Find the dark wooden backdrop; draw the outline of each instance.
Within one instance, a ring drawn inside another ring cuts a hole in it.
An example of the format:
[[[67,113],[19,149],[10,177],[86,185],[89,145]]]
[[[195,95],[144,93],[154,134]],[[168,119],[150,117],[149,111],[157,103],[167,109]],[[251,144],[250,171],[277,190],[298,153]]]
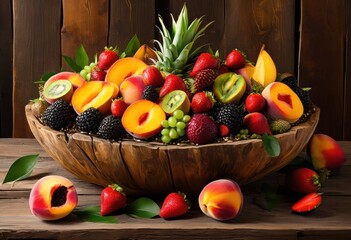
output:
[[[218,49],[223,56],[235,47],[246,52],[254,61],[263,43],[276,62],[279,72],[291,72],[298,76],[301,86],[312,87],[311,93],[313,100],[321,109],[321,118],[316,132],[325,133],[339,140],[351,140],[351,50],[350,45],[351,2],[346,0],[189,0],[187,3],[190,19],[204,15],[206,22],[215,21],[201,41],[210,42],[213,49]],[[33,82],[39,79],[44,72],[59,71],[63,65],[62,55],[73,56],[78,46],[82,43],[91,57],[106,45],[119,46],[122,50],[133,35],[137,34],[142,43],[147,43],[159,36],[155,27],[158,23],[157,15],[161,14],[169,24],[170,14],[178,15],[184,1],[166,0],[0,0],[0,7],[0,111],[0,137],[32,137],[24,115],[24,107],[28,101],[38,96],[37,87]]]

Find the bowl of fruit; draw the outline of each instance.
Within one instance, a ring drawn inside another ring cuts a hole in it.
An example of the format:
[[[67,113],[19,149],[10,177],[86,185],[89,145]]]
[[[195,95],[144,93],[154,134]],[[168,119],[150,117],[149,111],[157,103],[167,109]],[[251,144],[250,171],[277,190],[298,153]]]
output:
[[[314,132],[319,120],[319,109],[311,103],[308,91],[298,86],[297,79],[289,73],[279,74],[271,57],[263,46],[254,65],[242,52],[236,49],[227,53],[225,59],[221,59],[217,53],[203,51],[201,47],[193,49],[193,45],[209,25],[201,27],[202,19],[195,19],[189,26],[187,10],[184,6],[171,31],[167,29],[160,17],[162,42],[155,40],[155,47],[151,48],[145,44],[138,47],[136,51],[119,53],[106,47],[92,63],[87,63],[77,72],[67,71],[53,74],[40,85],[40,99],[25,106],[26,116],[33,135],[50,156],[57,161],[67,170],[83,180],[103,186],[115,183],[122,187],[127,194],[134,195],[148,194],[155,195],[165,194],[174,191],[181,191],[189,195],[197,195],[207,183],[220,178],[232,179],[242,185],[255,181],[282,168],[301,152]]]

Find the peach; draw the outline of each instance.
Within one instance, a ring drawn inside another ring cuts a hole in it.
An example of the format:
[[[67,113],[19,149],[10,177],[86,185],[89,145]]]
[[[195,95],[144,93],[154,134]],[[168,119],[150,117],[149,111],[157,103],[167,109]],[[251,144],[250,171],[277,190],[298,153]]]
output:
[[[125,103],[130,104],[138,100],[144,99],[143,98],[143,92],[145,88],[144,79],[140,76],[132,76],[127,78],[121,83],[120,87],[120,91]]]
[[[111,66],[107,72],[107,74],[105,80],[107,82],[111,82],[117,84],[117,86],[120,86],[123,81],[130,76],[135,75],[142,74],[142,72],[148,65],[141,60],[137,58],[131,57],[126,57],[118,60]]]
[[[66,216],[72,212],[76,206],[78,201],[78,196],[75,188],[72,182],[68,179],[64,177],[60,176],[53,175],[49,175],[38,180],[34,185],[30,193],[29,202],[30,209],[33,215],[41,219],[46,220],[55,220],[60,219]]]
[[[166,119],[166,114],[159,105],[155,103],[148,100],[142,99],[131,104],[125,111],[122,117],[122,124],[125,129],[128,133],[134,137],[142,139],[147,139],[159,133],[162,129],[161,122]]]
[[[344,164],[346,160],[345,155],[343,150],[340,146],[334,139],[327,135],[323,134],[314,134],[311,138],[308,144],[307,149],[308,154],[315,169],[318,170],[326,169],[334,172],[340,169]]]
[[[208,216],[216,220],[224,221],[236,218],[240,213],[243,203],[243,196],[241,190],[239,186],[235,181],[228,179],[219,179],[209,183],[204,187],[200,193],[198,200],[201,211]]]
[[[251,80],[255,67],[251,64],[253,63],[246,63],[244,67],[237,70],[235,72],[240,75],[245,79],[246,85],[246,93],[251,93],[252,91],[252,85]]]
[[[153,50],[146,44],[142,44],[144,45],[141,45],[134,55],[133,57],[141,60],[146,63],[146,64],[151,65],[157,60],[157,56],[154,50]]]
[[[78,73],[70,72],[60,72],[50,77],[45,83],[43,87],[43,90],[45,90],[47,86],[51,84],[53,82],[59,80],[66,80],[70,81],[72,85],[74,90],[86,83],[85,79]]]
[[[73,94],[72,98],[71,103],[75,111],[79,114],[91,107],[98,109],[103,115],[107,115],[110,112],[112,100],[118,95],[119,89],[117,85],[112,83],[109,83],[101,81],[90,81],[85,84],[77,89]]]
[[[285,84],[280,82],[273,82],[266,86],[262,92],[262,96],[266,99],[267,103],[267,113],[273,120],[280,119],[285,120],[289,122],[289,123],[293,123],[297,121],[302,115],[304,110],[301,100],[291,88]]]

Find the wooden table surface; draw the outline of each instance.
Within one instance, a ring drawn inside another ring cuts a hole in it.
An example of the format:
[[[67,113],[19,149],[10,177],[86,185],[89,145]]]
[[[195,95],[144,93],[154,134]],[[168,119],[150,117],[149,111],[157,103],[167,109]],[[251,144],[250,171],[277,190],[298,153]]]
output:
[[[253,198],[259,196],[256,191],[261,183],[278,180],[280,174],[272,175],[258,182],[242,187],[245,201],[241,214],[235,220],[227,222],[216,221],[206,216],[199,210],[196,199],[192,199],[193,207],[185,217],[174,220],[164,220],[160,218],[146,219],[137,219],[124,215],[118,215],[119,224],[85,222],[76,218],[68,217],[60,221],[48,222],[42,221],[31,214],[28,205],[28,197],[32,186],[40,177],[50,174],[56,174],[65,176],[72,180],[77,188],[79,200],[78,206],[98,205],[101,187],[81,181],[66,171],[57,163],[45,153],[35,139],[0,139],[0,181],[2,182],[8,169],[13,162],[21,156],[40,153],[40,158],[30,178],[16,183],[12,186],[8,184],[0,185],[0,239],[151,239],[304,239],[308,240],[315,239],[351,239],[351,142],[339,142],[346,154],[347,162],[338,175],[327,180],[326,185],[322,188],[323,196],[323,202],[317,210],[308,215],[297,215],[292,213],[290,209],[293,202],[287,199],[278,203],[277,207],[270,212],[254,204]]]

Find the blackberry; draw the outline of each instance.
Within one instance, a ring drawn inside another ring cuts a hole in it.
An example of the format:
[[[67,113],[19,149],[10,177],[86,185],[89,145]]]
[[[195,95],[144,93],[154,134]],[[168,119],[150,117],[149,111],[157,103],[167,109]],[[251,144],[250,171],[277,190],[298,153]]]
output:
[[[280,75],[279,80],[280,82],[285,84],[291,88],[292,89],[298,86],[298,82],[297,80],[292,74],[288,73],[284,73]]]
[[[77,127],[80,131],[87,132],[91,132],[93,133],[97,131],[99,124],[102,119],[102,116],[100,112],[95,108],[91,107],[83,112],[82,114],[76,117],[76,123]]]
[[[56,101],[45,110],[42,116],[42,119],[43,123],[47,125],[51,128],[55,130],[59,130],[67,126],[74,118],[76,116],[74,111],[72,107],[65,101],[61,99]]]
[[[155,87],[151,85],[147,85],[144,90],[143,93],[143,95],[144,99],[151,100],[149,101],[156,102],[158,100],[159,96],[158,92],[157,92]]]
[[[310,109],[311,105],[311,101],[309,91],[306,91],[301,88],[297,86],[296,87],[292,89],[297,95],[300,99],[303,105],[304,109],[304,113],[308,112]]]
[[[101,121],[99,126],[98,129],[97,135],[105,139],[108,139],[113,140],[117,139],[123,134],[124,130],[120,118],[112,115],[108,115]]]
[[[230,130],[231,135],[232,134],[237,134],[240,130],[242,128],[243,120],[243,114],[244,116],[242,109],[238,106],[234,104],[219,104],[214,108],[216,108],[214,113],[213,114],[214,120],[220,125],[222,124],[227,126]]]

